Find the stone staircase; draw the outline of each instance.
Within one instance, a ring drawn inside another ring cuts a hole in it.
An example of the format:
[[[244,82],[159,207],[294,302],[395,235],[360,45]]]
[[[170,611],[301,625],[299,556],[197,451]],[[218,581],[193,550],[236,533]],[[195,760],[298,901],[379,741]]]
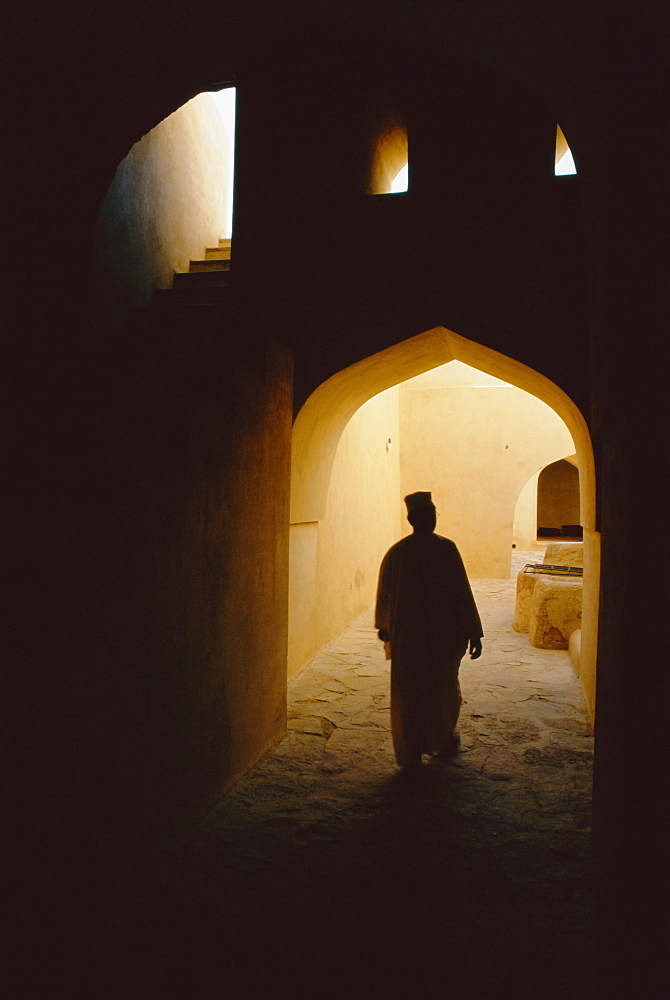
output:
[[[224,300],[230,279],[231,253],[231,239],[220,239],[217,246],[206,248],[204,258],[190,261],[188,272],[175,272],[172,289],[160,289],[155,292],[154,303],[165,305],[217,302]]]

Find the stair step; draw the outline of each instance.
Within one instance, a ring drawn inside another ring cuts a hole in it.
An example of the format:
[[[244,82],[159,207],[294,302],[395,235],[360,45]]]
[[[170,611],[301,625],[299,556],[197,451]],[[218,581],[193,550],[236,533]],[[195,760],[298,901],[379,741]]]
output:
[[[229,260],[231,256],[231,247],[207,247],[205,251],[205,260]]]
[[[190,260],[189,273],[221,271],[228,271],[230,268],[230,260],[222,259],[203,259],[199,260]]]
[[[192,287],[224,286],[229,284],[230,274],[229,270],[218,269],[214,270],[210,269],[187,272],[175,272],[174,277],[173,288]]]
[[[230,248],[232,242],[231,238],[226,238],[224,239],[219,239],[218,244],[220,248]]]

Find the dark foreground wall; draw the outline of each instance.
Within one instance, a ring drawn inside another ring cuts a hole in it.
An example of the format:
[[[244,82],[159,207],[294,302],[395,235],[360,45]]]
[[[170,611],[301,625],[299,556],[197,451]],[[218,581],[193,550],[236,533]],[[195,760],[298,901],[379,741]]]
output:
[[[221,317],[202,308],[184,310],[144,310],[118,334],[116,345],[100,352],[97,371],[80,371],[79,397],[42,399],[40,435],[45,453],[23,456],[39,466],[20,485],[26,490],[16,524],[13,598],[24,599],[28,625],[18,627],[13,681],[26,697],[10,721],[12,766],[22,775],[26,748],[39,768],[33,778],[31,807],[52,817],[51,845],[74,836],[67,853],[82,839],[122,849],[127,840],[176,829],[252,765],[284,732],[286,691],[288,530],[292,363],[288,352],[272,340],[260,341],[253,359],[221,337]]]
[[[104,437],[102,492],[109,493],[108,517],[100,532],[103,551],[99,568],[106,575],[105,560],[111,557],[107,599],[99,626],[112,619],[110,681],[116,697],[108,737],[115,780],[136,799],[136,809],[162,813],[167,821],[183,808],[198,809],[248,768],[284,732],[287,598],[282,583],[288,563],[287,488],[290,448],[292,362],[286,350],[268,339],[253,360],[222,337],[221,318],[203,309],[178,310],[140,313],[127,331],[131,339],[116,353],[106,377],[109,396],[99,398],[101,432]]]

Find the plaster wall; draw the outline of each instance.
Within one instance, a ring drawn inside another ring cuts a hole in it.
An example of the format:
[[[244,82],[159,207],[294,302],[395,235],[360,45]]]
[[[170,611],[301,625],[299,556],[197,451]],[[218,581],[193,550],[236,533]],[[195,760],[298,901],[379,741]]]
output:
[[[405,382],[400,389],[401,485],[402,495],[420,489],[432,489],[438,512],[438,532],[454,539],[461,551],[469,575],[478,578],[504,578],[509,576],[516,501],[532,475],[545,465],[575,451],[573,440],[563,420],[546,404],[529,393],[456,361]]]
[[[194,636],[204,631],[211,648],[200,683],[198,721],[207,720],[210,725],[199,735],[202,753],[209,743],[218,756],[218,786],[225,787],[247,770],[286,730],[286,695],[288,534],[292,361],[282,345],[268,343],[264,377],[241,362],[235,364],[226,389],[232,398],[206,403],[198,413],[193,440],[197,443],[192,460],[196,480],[189,505],[185,544],[194,600],[191,606]]]
[[[583,556],[584,565],[582,599],[582,627],[578,669],[582,688],[591,720],[596,718],[596,677],[598,642],[598,631],[595,625],[599,620],[600,602],[601,533],[594,530],[584,527]]]
[[[289,601],[289,677],[301,669],[325,643],[335,636],[358,614],[372,603],[375,597],[378,568],[384,553],[400,535],[401,513],[398,388],[391,388],[373,397],[360,407],[345,427],[338,445],[329,486],[324,517],[318,521],[298,523],[291,526],[291,549]],[[387,448],[388,437],[393,444]]]
[[[93,274],[93,305],[105,322],[121,318],[121,307],[127,313],[150,302],[154,289],[171,287],[174,272],[188,270],[189,260],[202,258],[206,246],[215,245],[226,229],[227,177],[230,143],[212,93],[201,93],[157,125],[134,145],[119,165],[101,206],[95,230]]]
[[[101,818],[109,837],[122,816],[132,815],[135,832],[168,822],[176,810],[182,818],[191,816],[218,796],[282,736],[286,725],[287,578],[292,362],[284,347],[266,342],[261,370],[221,343],[219,322],[186,326],[180,309],[169,319],[157,311],[140,311],[125,334],[133,354],[120,356],[113,383],[99,399],[99,412],[86,462],[98,502],[79,515],[77,529],[92,551],[89,574],[104,565],[104,588],[93,598],[86,566],[61,589],[60,602],[79,610],[73,595],[81,590],[94,633],[88,633],[87,615],[79,613],[70,629],[86,653],[75,688],[68,690],[61,723],[74,750],[68,765],[69,780],[103,782],[110,791],[109,814]],[[82,742],[91,725],[90,706],[95,704],[96,748],[80,760]],[[181,350],[169,352],[182,332]],[[112,510],[105,499],[111,491],[116,499]],[[93,645],[94,634],[104,637],[98,648]],[[154,350],[160,336],[163,350]]]
[[[530,551],[543,548],[545,544],[537,542],[537,489],[539,472],[535,472],[530,478],[519,494],[515,508],[513,524],[513,546],[522,551]]]
[[[537,523],[539,527],[561,528],[563,524],[580,524],[579,481],[579,470],[568,461],[562,460],[549,465],[541,471],[538,480],[537,503]]]

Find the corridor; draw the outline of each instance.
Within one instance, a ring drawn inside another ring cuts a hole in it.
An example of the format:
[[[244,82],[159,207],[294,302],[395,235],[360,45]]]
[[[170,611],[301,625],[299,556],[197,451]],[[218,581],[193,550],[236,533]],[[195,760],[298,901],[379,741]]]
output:
[[[475,581],[473,587],[486,631],[481,660],[462,662],[461,754],[449,765],[426,765],[419,777],[408,778],[395,767],[390,737],[388,668],[372,625],[372,611],[366,612],[322,652],[289,686],[289,730],[283,741],[211,812],[204,823],[157,865],[152,880],[164,914],[173,914],[161,931],[155,970],[177,989],[183,975],[184,996],[249,996],[259,990],[282,996],[419,997],[434,988],[444,998],[577,997],[593,995],[590,864],[590,804],[592,741],[576,674],[566,652],[536,650],[511,628],[516,572],[511,580]],[[540,555],[517,553],[516,566]]]

